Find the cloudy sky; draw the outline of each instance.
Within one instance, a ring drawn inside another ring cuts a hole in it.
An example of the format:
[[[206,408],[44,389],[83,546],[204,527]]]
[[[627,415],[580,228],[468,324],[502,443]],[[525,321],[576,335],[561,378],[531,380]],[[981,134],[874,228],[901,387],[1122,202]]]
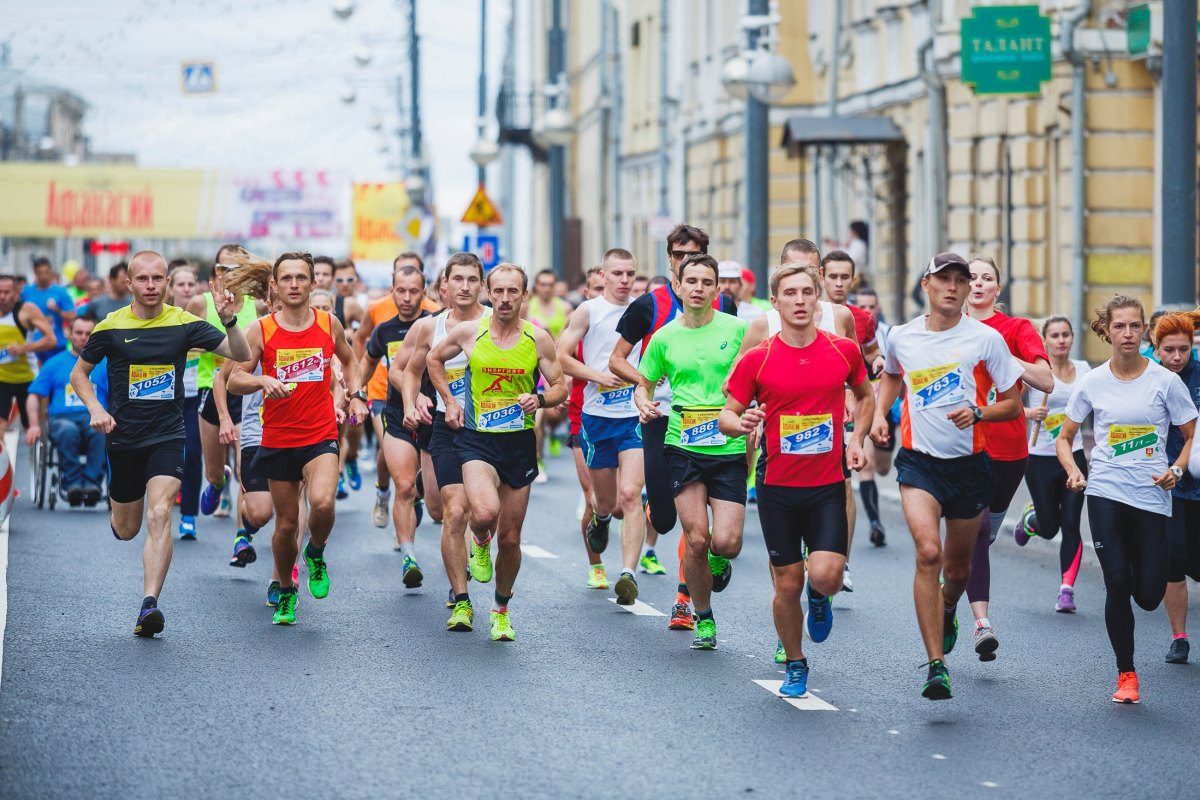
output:
[[[353,0],[354,13],[344,22],[333,15],[330,0],[0,0],[0,39],[11,44],[10,65],[29,78],[61,85],[81,95],[92,106],[85,125],[95,151],[133,152],[144,166],[343,170],[362,182],[399,178],[397,80],[407,73],[405,10],[398,0]],[[446,215],[466,208],[475,187],[475,167],[466,156],[475,138],[480,14],[478,0],[418,0],[418,30],[422,36],[421,80],[425,150],[433,171],[438,208]],[[218,91],[211,95],[184,95],[181,89],[181,63],[194,59],[216,64]],[[498,84],[508,0],[489,0],[490,96]],[[341,101],[348,84],[358,95],[351,105]],[[369,65],[361,68],[354,58],[359,52],[371,55]]]

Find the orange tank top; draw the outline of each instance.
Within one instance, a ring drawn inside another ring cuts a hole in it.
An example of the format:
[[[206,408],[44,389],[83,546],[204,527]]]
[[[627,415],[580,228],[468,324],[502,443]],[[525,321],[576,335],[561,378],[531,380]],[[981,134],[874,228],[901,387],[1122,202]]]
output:
[[[262,372],[288,385],[292,391],[288,397],[280,399],[264,398],[262,409],[262,446],[270,448],[292,448],[303,447],[338,438],[330,381],[330,361],[335,350],[331,330],[331,317],[326,311],[314,310],[315,322],[303,331],[290,331],[280,326],[273,314],[259,320],[263,340]]]

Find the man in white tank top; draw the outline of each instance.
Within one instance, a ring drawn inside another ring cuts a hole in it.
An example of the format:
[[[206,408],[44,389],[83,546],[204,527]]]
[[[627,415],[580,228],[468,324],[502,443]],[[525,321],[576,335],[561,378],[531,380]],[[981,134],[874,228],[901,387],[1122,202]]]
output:
[[[595,513],[586,530],[587,545],[599,555],[606,549],[613,512],[618,508],[623,512],[622,537],[623,570],[614,588],[619,605],[632,605],[639,594],[635,576],[646,532],[646,519],[641,506],[641,494],[644,483],[644,461],[638,413],[632,402],[634,386],[614,375],[608,368],[609,358],[620,337],[616,327],[630,301],[629,297],[636,275],[636,260],[628,250],[613,248],[603,258],[605,293],[580,305],[558,343],[558,359],[565,373],[577,380],[586,380],[581,433],[584,452],[593,487]],[[637,345],[628,357],[635,367],[641,350]],[[576,357],[577,348],[582,341],[583,361]]]

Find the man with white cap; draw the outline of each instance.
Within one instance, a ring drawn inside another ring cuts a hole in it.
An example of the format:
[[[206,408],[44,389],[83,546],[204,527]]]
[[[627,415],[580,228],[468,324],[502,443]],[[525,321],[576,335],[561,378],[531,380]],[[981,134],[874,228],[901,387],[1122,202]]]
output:
[[[727,260],[718,263],[718,288],[720,293],[732,299],[736,304],[738,318],[748,322],[766,314],[765,310],[750,302],[741,300],[743,285],[743,268],[737,261]]]

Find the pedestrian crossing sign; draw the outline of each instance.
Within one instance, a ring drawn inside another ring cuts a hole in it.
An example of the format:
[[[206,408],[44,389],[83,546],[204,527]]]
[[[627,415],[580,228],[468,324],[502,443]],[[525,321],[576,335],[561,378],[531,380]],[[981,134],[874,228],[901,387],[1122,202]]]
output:
[[[481,183],[461,220],[465,224],[474,224],[481,227],[500,225],[504,223],[498,210],[487,195],[485,188]]]
[[[181,73],[182,93],[189,94],[214,93],[216,89],[215,80],[215,67],[213,62],[183,62]]]

